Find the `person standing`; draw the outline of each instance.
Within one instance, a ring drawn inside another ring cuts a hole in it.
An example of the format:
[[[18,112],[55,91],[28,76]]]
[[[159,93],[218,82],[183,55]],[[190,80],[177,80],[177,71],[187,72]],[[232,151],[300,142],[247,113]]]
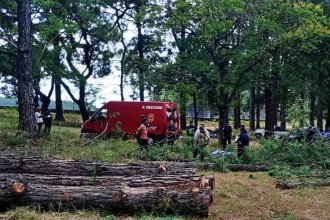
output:
[[[41,113],[41,108],[39,107],[37,107],[35,113],[35,120],[37,124],[37,134],[40,138],[41,127],[42,129],[43,119]]]
[[[49,109],[47,109],[45,113],[43,115],[44,125],[45,123],[44,133],[45,135],[49,135],[51,130],[52,122],[52,114],[51,114]]]
[[[199,153],[200,155],[200,160],[204,162],[206,144],[207,145],[208,145],[210,141],[210,136],[208,132],[205,128],[204,125],[201,125],[196,131],[194,135],[194,146],[193,157],[196,158]]]
[[[149,148],[148,147],[148,140],[147,129],[148,123],[147,119],[143,119],[142,122],[138,128],[136,132],[137,140],[138,144],[139,143],[141,150]]]
[[[223,150],[225,150],[226,146],[231,144],[232,128],[231,126],[226,123],[225,123],[222,129],[223,135]]]
[[[170,119],[170,122],[167,128],[167,142],[168,144],[173,146],[174,144],[175,139],[176,137],[175,130],[175,126],[172,119],[171,121]]]
[[[307,132],[307,137],[306,138],[308,143],[310,143],[312,140],[316,132],[314,130],[312,126],[309,126]]]
[[[240,133],[236,141],[234,142],[237,143],[237,155],[238,157],[242,156],[245,150],[245,148],[249,146],[249,137],[245,128],[245,127],[242,126],[240,130]]]

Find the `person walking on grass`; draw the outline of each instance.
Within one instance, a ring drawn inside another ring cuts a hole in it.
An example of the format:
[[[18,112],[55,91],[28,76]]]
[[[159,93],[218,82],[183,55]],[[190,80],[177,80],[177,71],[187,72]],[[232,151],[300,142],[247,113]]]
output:
[[[138,128],[136,132],[137,142],[139,143],[141,150],[149,148],[148,147],[148,138],[147,131],[148,121],[146,118],[142,120],[142,122]]]
[[[237,156],[240,157],[242,156],[245,150],[245,148],[249,146],[249,137],[246,130],[244,126],[242,126],[240,130],[240,133],[235,142],[236,144],[237,142]]]
[[[41,114],[41,108],[39,107],[37,107],[35,113],[35,120],[37,124],[37,134],[39,138],[40,136],[41,130],[43,122],[44,122]]]
[[[204,160],[205,155],[205,151],[206,145],[208,145],[210,141],[210,137],[209,133],[205,128],[203,124],[201,124],[201,126],[196,131],[194,135],[194,144],[193,157],[196,158],[199,153],[201,162],[205,161]]]
[[[223,137],[222,139],[223,149],[224,151],[227,145],[231,145],[232,128],[229,124],[225,123],[224,122],[224,126],[222,128]]]
[[[44,127],[45,125],[44,131],[44,135],[49,135],[51,130],[52,122],[52,114],[51,114],[49,109],[47,109],[45,113],[43,115],[44,125],[45,123]]]
[[[174,144],[175,139],[176,137],[175,130],[175,126],[172,119],[171,121],[170,119],[170,122],[167,128],[167,142],[168,144],[173,146]]]

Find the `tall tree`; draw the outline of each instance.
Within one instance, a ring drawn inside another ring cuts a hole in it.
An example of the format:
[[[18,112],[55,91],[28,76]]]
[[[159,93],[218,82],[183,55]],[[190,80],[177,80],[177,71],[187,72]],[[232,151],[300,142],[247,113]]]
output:
[[[34,114],[33,89],[32,66],[32,60],[31,25],[32,25],[31,18],[31,4],[30,0],[17,0],[18,33],[19,31],[18,38],[18,93],[19,115],[19,131],[28,134],[30,138],[34,138],[36,135],[36,126]]]

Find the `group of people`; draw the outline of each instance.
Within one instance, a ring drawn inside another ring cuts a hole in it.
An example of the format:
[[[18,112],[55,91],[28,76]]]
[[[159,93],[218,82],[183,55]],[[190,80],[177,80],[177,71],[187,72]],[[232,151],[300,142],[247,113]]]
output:
[[[194,126],[192,121],[191,120],[188,127],[187,125],[187,135],[191,137],[193,133],[193,144],[194,148],[193,155],[195,159],[199,153],[201,161],[203,161],[205,156],[205,148],[209,143],[211,138],[210,137],[209,131],[205,128],[204,124],[201,124],[198,129]],[[238,157],[242,156],[246,147],[249,146],[249,137],[245,128],[244,125],[240,128],[240,133],[236,138],[235,142],[237,145],[237,155]],[[223,150],[229,145],[231,145],[232,133],[232,128],[229,124],[225,123],[224,124],[221,128],[221,135],[222,133],[221,139]]]
[[[52,115],[49,109],[47,109],[42,115],[41,108],[39,107],[37,107],[35,113],[35,119],[37,126],[37,135],[40,136],[41,136],[41,131],[43,123],[44,125],[44,130],[43,134],[45,135],[49,135],[51,130],[52,122]]]
[[[147,149],[150,144],[149,142],[148,144],[148,131],[149,123],[147,118],[145,115],[141,115],[141,119],[137,130],[136,133],[136,138],[141,150],[146,149]],[[167,125],[166,138],[162,141],[165,142],[168,144],[173,146],[176,138],[176,128],[173,121],[174,120],[170,120],[168,126]]]
[[[206,152],[205,148],[209,144],[211,139],[209,131],[206,129],[204,124],[200,124],[198,128],[193,124],[193,121],[190,121],[186,129],[187,135],[188,136],[192,137],[193,153],[193,157],[195,158],[199,155],[202,162],[204,160]],[[149,125],[147,118],[142,114],[140,123],[136,132],[137,141],[140,146],[141,150],[143,149],[147,149],[149,145],[148,142],[148,132],[147,132]],[[238,157],[242,156],[246,147],[249,145],[249,137],[246,130],[243,125],[240,129],[240,134],[236,137],[235,143],[237,143],[237,153]],[[232,130],[231,126],[224,122],[224,126],[221,128],[223,149],[225,150],[226,146],[231,144],[232,134]],[[174,145],[176,137],[175,129],[176,131],[175,125],[171,119],[167,128],[167,134],[165,139],[166,143],[170,145]]]

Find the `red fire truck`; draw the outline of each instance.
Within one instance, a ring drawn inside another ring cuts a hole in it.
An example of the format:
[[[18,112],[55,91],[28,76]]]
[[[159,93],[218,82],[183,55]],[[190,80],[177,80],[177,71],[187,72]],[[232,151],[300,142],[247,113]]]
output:
[[[166,136],[166,131],[170,121],[173,120],[176,130],[176,135],[179,136],[179,125],[177,105],[175,103],[167,102],[156,102],[148,101],[144,102],[134,101],[110,101],[94,113],[91,118],[82,124],[81,131],[82,135],[89,134],[97,134],[104,133],[112,136],[114,133],[119,132],[126,137],[134,137],[136,131],[140,123],[142,115],[146,116],[150,126],[148,128],[148,136],[155,141],[162,141]]]

